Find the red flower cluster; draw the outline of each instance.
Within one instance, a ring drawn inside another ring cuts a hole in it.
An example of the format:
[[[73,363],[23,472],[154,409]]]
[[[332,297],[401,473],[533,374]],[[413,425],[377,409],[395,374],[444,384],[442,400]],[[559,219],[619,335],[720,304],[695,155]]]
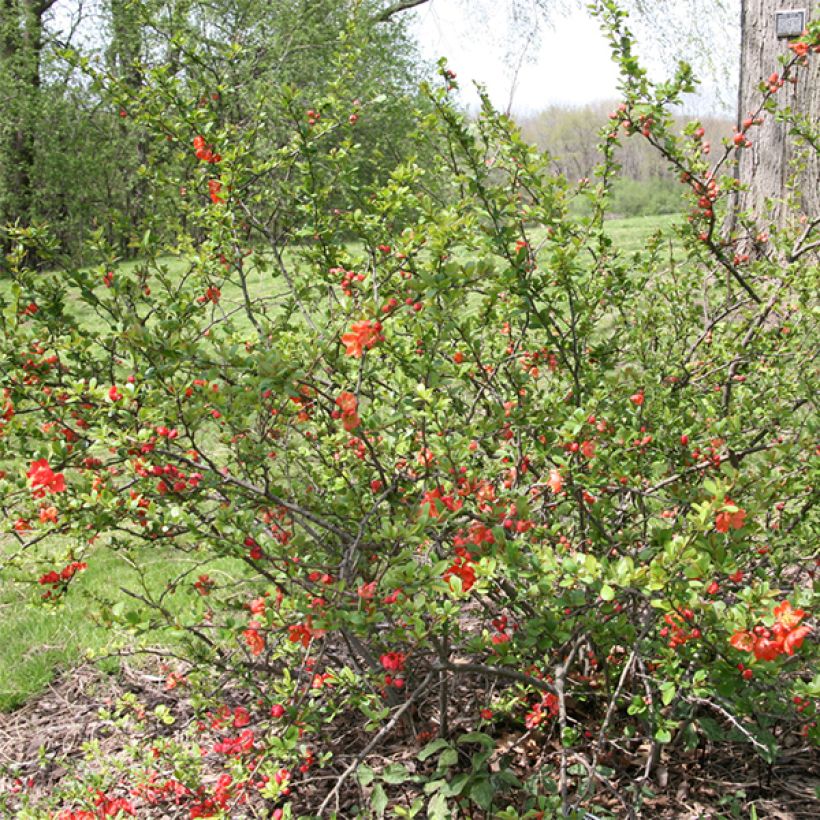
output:
[[[420,505],[422,512],[427,512],[430,518],[438,518],[442,510],[445,509],[451,512],[456,512],[462,508],[464,501],[460,498],[454,498],[449,494],[445,494],[445,490],[441,487],[437,487],[432,490],[424,492]]]
[[[206,574],[201,574],[193,585],[200,595],[207,596],[215,585],[215,581]]]
[[[357,399],[355,395],[347,391],[342,391],[335,401],[335,404],[340,408],[339,411],[334,411],[334,417],[341,417],[343,421],[343,426],[346,431],[350,432],[360,426],[361,421],[357,413]]]
[[[557,717],[559,709],[559,702],[557,696],[551,693],[545,693],[540,703],[536,703],[532,709],[525,717],[525,725],[527,729],[532,729],[536,727],[547,717]]]
[[[208,184],[209,197],[214,204],[219,204],[224,202],[224,198],[221,196],[222,184],[219,180],[211,179]]]
[[[15,413],[14,405],[10,397],[12,392],[6,387],[3,392],[3,401],[1,406],[0,404],[0,435],[2,435],[3,425],[8,422],[14,417]]]
[[[66,486],[63,473],[54,473],[50,467],[46,459],[41,459],[32,463],[27,473],[30,487],[35,498],[43,497],[47,492],[54,493],[65,492]]]
[[[221,290],[217,287],[213,286],[209,286],[206,290],[204,294],[197,297],[197,302],[201,304],[211,302],[214,304],[218,304],[221,298]],[[212,194],[212,198],[213,202],[222,201],[214,199]]]
[[[406,661],[406,654],[401,652],[391,652],[380,655],[380,662],[386,673],[384,677],[385,686],[394,686],[401,689],[404,685],[404,680],[401,674],[404,672]]]
[[[203,137],[199,135],[193,139],[193,144],[197,158],[201,161],[212,164],[216,164],[220,162],[222,158],[220,154],[213,152],[212,148],[208,145]]]
[[[227,737],[213,745],[213,752],[230,756],[239,756],[252,750],[254,746],[255,738],[253,730],[245,729],[236,737]]]
[[[764,661],[773,660],[782,654],[793,655],[795,650],[799,648],[812,629],[808,626],[800,623],[806,613],[802,610],[794,610],[789,601],[784,601],[774,608],[775,623],[771,630],[761,625],[757,626],[751,631],[737,631],[730,639],[730,645],[741,651],[752,652],[757,660]]]
[[[255,620],[248,623],[248,628],[243,631],[243,636],[252,654],[256,656],[262,653],[265,648],[265,641],[260,632],[261,624]]]
[[[357,283],[363,282],[366,278],[365,274],[359,273],[358,274],[353,271],[348,271],[342,267],[330,268],[329,274],[341,275],[341,288],[344,294],[349,297],[353,297],[353,290]]]
[[[234,788],[233,779],[230,774],[224,773],[218,779],[212,795],[208,797],[200,791],[197,796],[199,801],[190,807],[190,819],[211,817],[222,811],[228,811],[230,801],[234,796]]]
[[[97,816],[102,818],[109,817],[121,817],[125,815],[135,816],[134,808],[132,803],[124,798],[120,797],[116,798],[111,798],[103,792],[98,790],[95,799],[95,804],[97,807]]]
[[[288,626],[289,634],[288,640],[293,643],[300,643],[304,647],[308,647],[314,635],[318,636],[321,632],[313,629],[311,617],[308,617],[304,624],[299,624]]]
[[[87,563],[75,561],[66,565],[61,571],[52,570],[42,575],[38,580],[39,584],[45,586],[49,585],[52,586],[52,590],[45,593],[44,597],[48,598],[51,597],[52,593],[67,584],[73,577],[77,573],[87,569]]]
[[[451,578],[458,577],[461,581],[461,587],[463,592],[469,591],[475,583],[476,577],[474,566],[474,558],[464,547],[456,547],[455,551],[457,556],[453,564],[447,569],[443,575],[443,580],[449,583]]]
[[[661,637],[669,637],[668,646],[673,649],[686,643],[687,641],[699,638],[702,634],[698,628],[688,629],[686,622],[694,620],[694,613],[688,609],[683,611],[682,616],[674,613],[667,613],[664,617],[664,621],[667,625],[660,630]]]
[[[188,475],[172,464],[152,465],[150,469],[142,465],[137,466],[135,470],[142,478],[153,476],[158,478],[156,489],[160,495],[166,495],[172,492],[181,493],[187,489],[196,490],[203,478],[203,474],[195,472]]]
[[[346,354],[355,358],[361,358],[364,350],[373,348],[378,343],[385,340],[381,333],[382,325],[377,321],[363,320],[352,324],[350,331],[342,335],[341,339],[346,348]]]

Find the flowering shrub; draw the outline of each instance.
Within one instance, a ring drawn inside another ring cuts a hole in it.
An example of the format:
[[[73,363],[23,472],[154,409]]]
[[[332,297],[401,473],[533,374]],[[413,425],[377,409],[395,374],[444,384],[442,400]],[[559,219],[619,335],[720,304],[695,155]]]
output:
[[[693,85],[688,68],[656,88],[636,66],[616,8],[603,9],[624,73],[624,99],[603,139],[599,176],[571,186],[487,104],[472,123],[449,102],[456,77],[442,66],[442,88],[428,90],[434,111],[419,123],[419,149],[436,157],[436,188],[413,162],[397,168],[388,184],[357,192],[339,209],[334,197],[361,154],[352,129],[369,107],[356,99],[355,74],[342,76],[333,96],[314,101],[307,115],[290,89],[280,90],[279,112],[291,135],[274,156],[254,157],[254,131],[195,105],[199,94],[157,73],[151,103],[130,102],[128,120],[195,154],[179,203],[177,245],[159,248],[146,236],[139,264],[125,270],[112,255],[97,269],[28,270],[20,249],[3,311],[4,410],[0,443],[7,530],[36,579],[63,594],[105,541],[136,564],[173,557],[164,587],[133,590],[107,617],[136,633],[164,624],[188,652],[168,687],[188,687],[218,737],[206,753],[230,760],[230,773],[207,795],[194,774],[143,784],[128,800],[188,806],[190,817],[217,816],[250,790],[277,816],[379,815],[388,808],[446,818],[462,803],[507,818],[586,807],[604,787],[626,806],[641,806],[662,746],[675,741],[690,749],[721,732],[775,761],[779,739],[796,730],[816,741],[817,727],[799,707],[818,696],[812,663],[813,394],[811,229],[804,223],[757,238],[749,255],[743,220],[733,236],[719,236],[718,217],[735,186],[730,162],[746,141],[729,141],[721,158],[709,160],[695,126],[682,137],[672,133],[669,106]],[[612,245],[604,220],[621,131],[648,139],[680,171],[694,210],[671,244],[660,235],[629,257]],[[396,732],[417,738],[418,762],[375,771],[368,759]],[[542,771],[529,772],[496,744],[502,728],[543,746]],[[132,809],[101,790],[86,807],[60,806],[65,817]],[[282,198],[285,225],[256,221],[255,203]],[[231,704],[213,692],[215,670],[231,681]],[[795,53],[784,69],[796,77],[810,50]],[[589,200],[592,217],[572,218],[575,198]],[[617,745],[620,772],[601,763]],[[219,558],[232,568],[217,575],[207,565]]]

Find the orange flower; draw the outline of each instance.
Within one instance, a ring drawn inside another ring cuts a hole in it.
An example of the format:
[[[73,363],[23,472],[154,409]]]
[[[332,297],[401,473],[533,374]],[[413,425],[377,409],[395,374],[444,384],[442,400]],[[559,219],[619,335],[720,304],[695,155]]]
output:
[[[792,629],[783,639],[782,644],[784,649],[788,655],[793,655],[795,650],[801,646],[804,640],[811,632],[811,628],[805,625]]]
[[[357,414],[357,399],[355,395],[347,391],[343,391],[335,400],[336,405],[340,408],[342,416],[344,429],[348,432],[351,432],[361,424],[361,421]]]
[[[798,624],[806,614],[804,610],[794,610],[789,601],[786,600],[774,608],[773,613],[775,615],[777,623],[789,630]]]
[[[385,338],[381,335],[382,324],[377,321],[363,320],[358,322],[353,323],[349,332],[342,335],[341,339],[346,348],[346,354],[355,358],[361,358],[364,350],[370,349]]]
[[[547,483],[552,492],[557,495],[562,489],[564,485],[564,480],[560,473],[557,469],[552,469],[550,472],[549,479]]]
[[[753,652],[757,660],[766,661],[774,660],[782,651],[782,647],[779,641],[774,640],[761,636],[756,639],[754,643]]]
[[[51,522],[56,524],[58,515],[56,507],[52,506],[44,507],[39,510],[39,518],[41,523]]]
[[[809,48],[808,43],[802,42],[797,42],[789,44],[788,48],[792,50],[796,56],[800,57],[804,57],[808,54]]]
[[[772,661],[782,654],[793,655],[795,650],[801,646],[804,640],[811,632],[811,627],[798,624],[806,613],[802,610],[794,610],[789,601],[784,601],[773,609],[776,620],[771,630],[761,626],[755,627],[754,632],[738,631],[730,639],[730,644],[739,651],[753,652],[756,659],[760,661]]]
[[[262,653],[265,647],[265,640],[256,628],[248,627],[250,628],[244,630],[242,634],[252,654],[256,656]]]
[[[750,632],[744,631],[738,631],[731,636],[729,643],[735,648],[741,651],[752,651],[754,647],[754,637]]]
[[[724,509],[716,515],[715,527],[718,532],[725,533],[732,529],[739,529],[743,527],[745,523],[746,512],[738,507],[727,497],[724,502]]]
[[[66,486],[63,473],[54,473],[48,464],[47,459],[41,459],[32,463],[32,464],[26,475],[29,479],[29,483],[35,497],[42,497],[46,491],[53,493],[65,492]]]

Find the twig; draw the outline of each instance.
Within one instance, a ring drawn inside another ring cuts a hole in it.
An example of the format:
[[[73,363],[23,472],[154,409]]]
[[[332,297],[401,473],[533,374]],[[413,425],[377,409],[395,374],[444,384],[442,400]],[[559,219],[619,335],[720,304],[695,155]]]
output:
[[[336,798],[338,812],[338,795],[341,787],[367,756],[392,730],[400,720],[402,716],[426,689],[433,677],[433,671],[430,671],[422,682],[405,702],[394,714],[390,719],[357,756],[339,777],[334,787],[327,795],[318,809],[317,816],[322,817],[331,800]]]
[[[485,674],[494,677],[503,677],[526,684],[545,692],[556,694],[556,688],[542,680],[514,670],[501,667],[496,667],[473,663],[460,663],[448,662],[444,664],[438,663],[432,671],[439,671],[443,670],[455,672]]]
[[[690,696],[685,699],[690,703],[706,706],[717,712],[727,720],[747,738],[751,744],[763,751],[768,755],[771,750],[755,738],[748,729],[743,726],[736,717],[723,707],[717,703],[708,699],[696,696]]]

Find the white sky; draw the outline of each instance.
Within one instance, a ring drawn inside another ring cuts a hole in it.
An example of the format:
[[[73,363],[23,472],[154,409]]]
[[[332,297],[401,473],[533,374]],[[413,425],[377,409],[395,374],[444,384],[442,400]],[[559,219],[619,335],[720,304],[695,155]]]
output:
[[[557,14],[529,46],[534,56],[520,63],[516,79],[516,64],[527,43],[519,38],[520,45],[514,58],[505,60],[505,45],[512,41],[503,5],[509,0],[492,0],[478,4],[475,0],[433,0],[415,11],[411,30],[418,39],[424,56],[433,60],[446,55],[450,68],[457,73],[464,102],[472,107],[477,100],[472,81],[485,84],[495,106],[506,110],[512,96],[512,112],[522,114],[534,113],[550,105],[582,106],[587,103],[617,98],[618,72],[611,58],[609,47],[595,18],[581,9]],[[713,32],[698,31],[701,37],[721,37],[714,50],[728,65],[725,74],[730,78],[719,85],[704,78],[701,92],[686,105],[687,113],[707,114],[720,108],[721,98],[725,107],[731,107],[734,97],[733,55],[732,33],[726,31],[725,22],[713,24]],[[639,47],[649,55],[646,62],[651,75],[658,79],[669,77],[674,69],[673,61],[662,57],[670,52],[653,41],[653,31],[633,20],[629,26],[639,34]],[[682,41],[686,36],[688,0],[668,4],[670,29],[680,28]],[[471,17],[471,7],[488,9],[486,19]]]

